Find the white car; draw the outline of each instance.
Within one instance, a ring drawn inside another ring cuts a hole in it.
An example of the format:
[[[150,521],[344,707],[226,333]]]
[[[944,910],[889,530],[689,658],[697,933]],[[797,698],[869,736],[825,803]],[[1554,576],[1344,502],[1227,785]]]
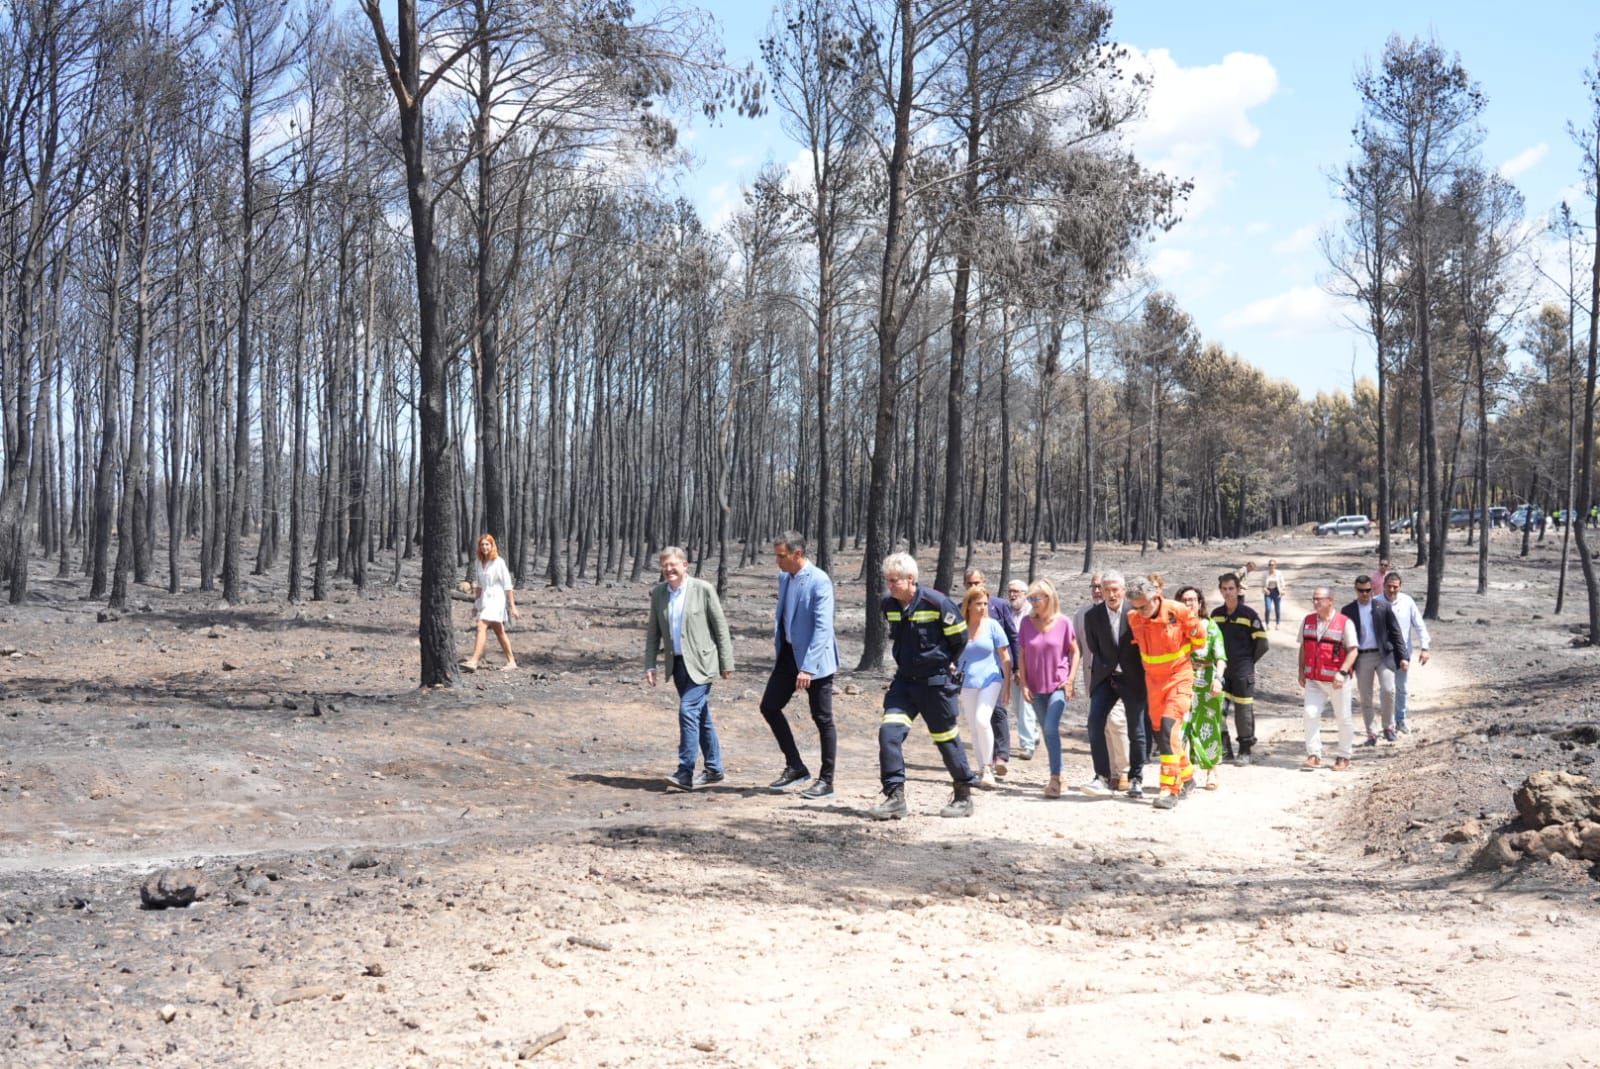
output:
[[[1347,515],[1318,525],[1315,532],[1319,535],[1343,534],[1366,535],[1369,531],[1372,525],[1370,518],[1364,515]]]

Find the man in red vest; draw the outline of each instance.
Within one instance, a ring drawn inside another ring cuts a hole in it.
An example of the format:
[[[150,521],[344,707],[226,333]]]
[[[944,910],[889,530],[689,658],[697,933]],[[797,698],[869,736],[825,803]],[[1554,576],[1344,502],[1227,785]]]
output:
[[[1331,705],[1338,721],[1339,747],[1333,771],[1349,770],[1354,744],[1354,727],[1352,711],[1351,672],[1360,652],[1354,626],[1347,617],[1334,611],[1331,588],[1317,587],[1313,594],[1314,612],[1304,617],[1297,678],[1305,693],[1304,702],[1306,754],[1302,769],[1312,771],[1322,766],[1320,720],[1324,705]]]

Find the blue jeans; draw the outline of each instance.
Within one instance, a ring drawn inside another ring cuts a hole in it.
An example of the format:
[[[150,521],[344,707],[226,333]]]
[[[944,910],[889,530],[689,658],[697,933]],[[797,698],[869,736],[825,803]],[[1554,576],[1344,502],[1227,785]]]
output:
[[[1019,748],[1031,754],[1038,747],[1040,734],[1037,714],[1033,705],[1023,699],[1021,683],[1013,681],[1012,700],[1017,743]]]
[[[1281,592],[1270,590],[1265,592],[1265,599],[1263,619],[1263,623],[1281,623],[1281,605],[1282,599]]]
[[[1060,723],[1066,708],[1066,698],[1058,687],[1047,694],[1035,693],[1032,698],[1032,708],[1039,722],[1048,755],[1050,776],[1060,776],[1062,769],[1062,747],[1060,733]]]
[[[693,776],[698,755],[703,753],[707,773],[720,773],[724,772],[720,751],[720,745],[709,705],[710,683],[695,683],[688,674],[682,656],[675,656],[673,662],[673,680],[680,698],[679,713],[679,756],[677,773],[680,778]]]
[[[1408,671],[1397,669],[1393,672],[1394,682],[1394,694],[1393,703],[1395,722],[1397,728],[1404,727],[1407,723],[1407,681]]]

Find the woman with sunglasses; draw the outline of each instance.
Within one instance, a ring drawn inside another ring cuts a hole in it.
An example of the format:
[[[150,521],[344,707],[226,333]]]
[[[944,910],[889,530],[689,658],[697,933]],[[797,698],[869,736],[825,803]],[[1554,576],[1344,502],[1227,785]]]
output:
[[[1038,718],[1049,758],[1049,778],[1043,794],[1048,798],[1059,798],[1061,793],[1062,757],[1060,725],[1067,701],[1073,697],[1075,682],[1074,670],[1078,657],[1077,637],[1070,618],[1061,613],[1057,593],[1049,580],[1039,580],[1029,586],[1026,598],[1030,611],[1018,630],[1023,664],[1024,700],[1031,704]]]

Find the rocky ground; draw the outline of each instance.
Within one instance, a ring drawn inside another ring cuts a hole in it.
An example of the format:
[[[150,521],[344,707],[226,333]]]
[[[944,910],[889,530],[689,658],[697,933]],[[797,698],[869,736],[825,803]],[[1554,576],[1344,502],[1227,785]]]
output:
[[[1004,1063],[1074,1065],[1177,1056],[1187,1063],[1590,1065],[1599,889],[1588,863],[1508,839],[1503,869],[1484,850],[1523,829],[1511,793],[1536,771],[1593,775],[1600,716],[1600,651],[1571,645],[1582,593],[1554,616],[1555,545],[1518,560],[1514,538],[1496,534],[1490,594],[1474,595],[1475,563],[1459,550],[1447,580],[1433,663],[1412,673],[1414,735],[1358,752],[1353,773],[1303,773],[1290,627],[1262,668],[1262,760],[1166,814],[1129,800],[1043,799],[1044,757],[1023,764],[963,822],[936,817],[948,789],[925,734],[910,738],[912,820],[880,826],[860,816],[876,795],[875,733],[883,676],[846,674],[838,704],[842,743],[839,795],[821,806],[759,790],[781,763],[754,705],[770,662],[771,568],[738,573],[728,599],[741,669],[712,694],[730,770],[727,784],[685,797],[662,789],[676,743],[671,691],[641,685],[644,585],[523,590],[518,672],[477,674],[448,694],[415,690],[414,586],[287,607],[268,579],[235,609],[207,595],[138,589],[136,610],[102,621],[79,581],[37,580],[27,605],[0,610],[0,1062],[8,1066],[281,1066],[318,1058],[351,1068],[496,1064],[806,1066]],[[1103,564],[1165,574],[1170,587],[1276,554],[1292,586],[1286,617],[1306,612],[1312,585],[1332,581],[1342,595],[1375,558],[1374,542],[1279,536],[1147,555],[1111,546]],[[859,650],[858,556],[838,564],[846,661]],[[1068,779],[1088,778],[1083,698],[1069,712]],[[1043,565],[1076,603],[1080,552],[1066,546]],[[147,899],[199,897],[188,907],[143,908]],[[804,746],[814,738],[798,703],[793,713]]]

